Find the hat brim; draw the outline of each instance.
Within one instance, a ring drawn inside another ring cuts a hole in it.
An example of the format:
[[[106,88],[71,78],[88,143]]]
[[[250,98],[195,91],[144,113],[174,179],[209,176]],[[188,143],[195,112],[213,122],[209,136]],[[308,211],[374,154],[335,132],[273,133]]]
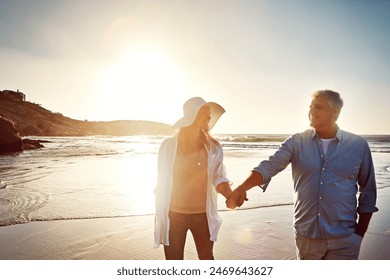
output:
[[[211,118],[209,122],[209,129],[211,130],[225,111],[225,110],[222,106],[217,103],[213,102],[206,102],[206,103],[202,105],[199,109],[203,106],[207,106],[210,108],[210,112]],[[195,114],[190,117],[186,116],[184,116],[175,123],[172,127],[172,129],[177,130],[183,127],[187,127],[193,124],[199,111],[199,110]]]

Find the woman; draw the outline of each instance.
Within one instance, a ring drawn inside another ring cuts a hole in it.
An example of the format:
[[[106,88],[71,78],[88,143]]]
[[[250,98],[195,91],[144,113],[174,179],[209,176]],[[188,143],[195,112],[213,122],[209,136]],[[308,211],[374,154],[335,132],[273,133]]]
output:
[[[213,260],[213,245],[216,240],[221,223],[217,207],[217,194],[221,193],[227,199],[231,193],[230,182],[226,177],[223,162],[223,151],[219,142],[210,135],[209,131],[225,111],[219,104],[212,102],[206,103],[201,97],[195,97],[188,100],[183,106],[184,116],[173,125],[173,129],[180,129],[176,136],[166,139],[160,147],[158,158],[158,175],[156,191],[155,242],[156,248],[163,244],[166,259],[183,259],[186,235],[188,230],[192,232],[199,259]]]

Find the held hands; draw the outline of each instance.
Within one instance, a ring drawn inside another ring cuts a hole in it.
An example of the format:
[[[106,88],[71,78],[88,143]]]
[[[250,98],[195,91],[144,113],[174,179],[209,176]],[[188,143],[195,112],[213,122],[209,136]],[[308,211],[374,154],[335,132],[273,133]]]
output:
[[[234,208],[239,207],[245,202],[243,201],[248,201],[246,192],[245,191],[241,191],[238,186],[237,188],[228,195],[226,200],[225,202],[227,207],[231,209],[236,209]]]
[[[233,209],[237,207],[239,207],[245,202],[243,201],[248,201],[246,192],[250,189],[255,186],[259,186],[265,183],[261,174],[262,173],[252,171],[248,178],[232,192],[231,192],[226,196],[226,206],[229,208]]]

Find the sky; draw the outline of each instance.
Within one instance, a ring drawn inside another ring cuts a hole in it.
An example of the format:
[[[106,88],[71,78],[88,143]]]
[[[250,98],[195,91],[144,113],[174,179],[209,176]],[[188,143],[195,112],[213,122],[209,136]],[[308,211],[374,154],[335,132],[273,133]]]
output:
[[[187,99],[196,96],[221,104],[226,111],[214,128],[212,133],[287,134],[303,131],[309,127],[307,115],[312,92],[318,89],[331,89],[339,92],[345,102],[338,123],[341,128],[359,134],[390,134],[390,1],[304,0],[162,0],[158,1],[134,0],[0,0],[0,89],[19,90],[26,94],[26,100],[40,104],[45,108],[75,119],[94,121],[133,120],[147,120],[172,124],[182,116],[182,106]]]

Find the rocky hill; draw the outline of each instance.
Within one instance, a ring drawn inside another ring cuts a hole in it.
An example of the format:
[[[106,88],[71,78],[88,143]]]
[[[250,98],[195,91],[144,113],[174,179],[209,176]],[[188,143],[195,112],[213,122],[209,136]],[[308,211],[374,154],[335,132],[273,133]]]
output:
[[[173,133],[170,126],[166,124],[147,121],[138,121],[126,120],[106,122],[95,122],[75,120],[58,113],[54,113],[44,108],[37,104],[25,101],[25,95],[19,92],[5,91],[0,91],[0,116],[12,121],[19,132],[20,136],[76,136],[99,135],[113,135],[117,136],[140,135],[169,135]],[[23,97],[18,97],[19,93]]]

